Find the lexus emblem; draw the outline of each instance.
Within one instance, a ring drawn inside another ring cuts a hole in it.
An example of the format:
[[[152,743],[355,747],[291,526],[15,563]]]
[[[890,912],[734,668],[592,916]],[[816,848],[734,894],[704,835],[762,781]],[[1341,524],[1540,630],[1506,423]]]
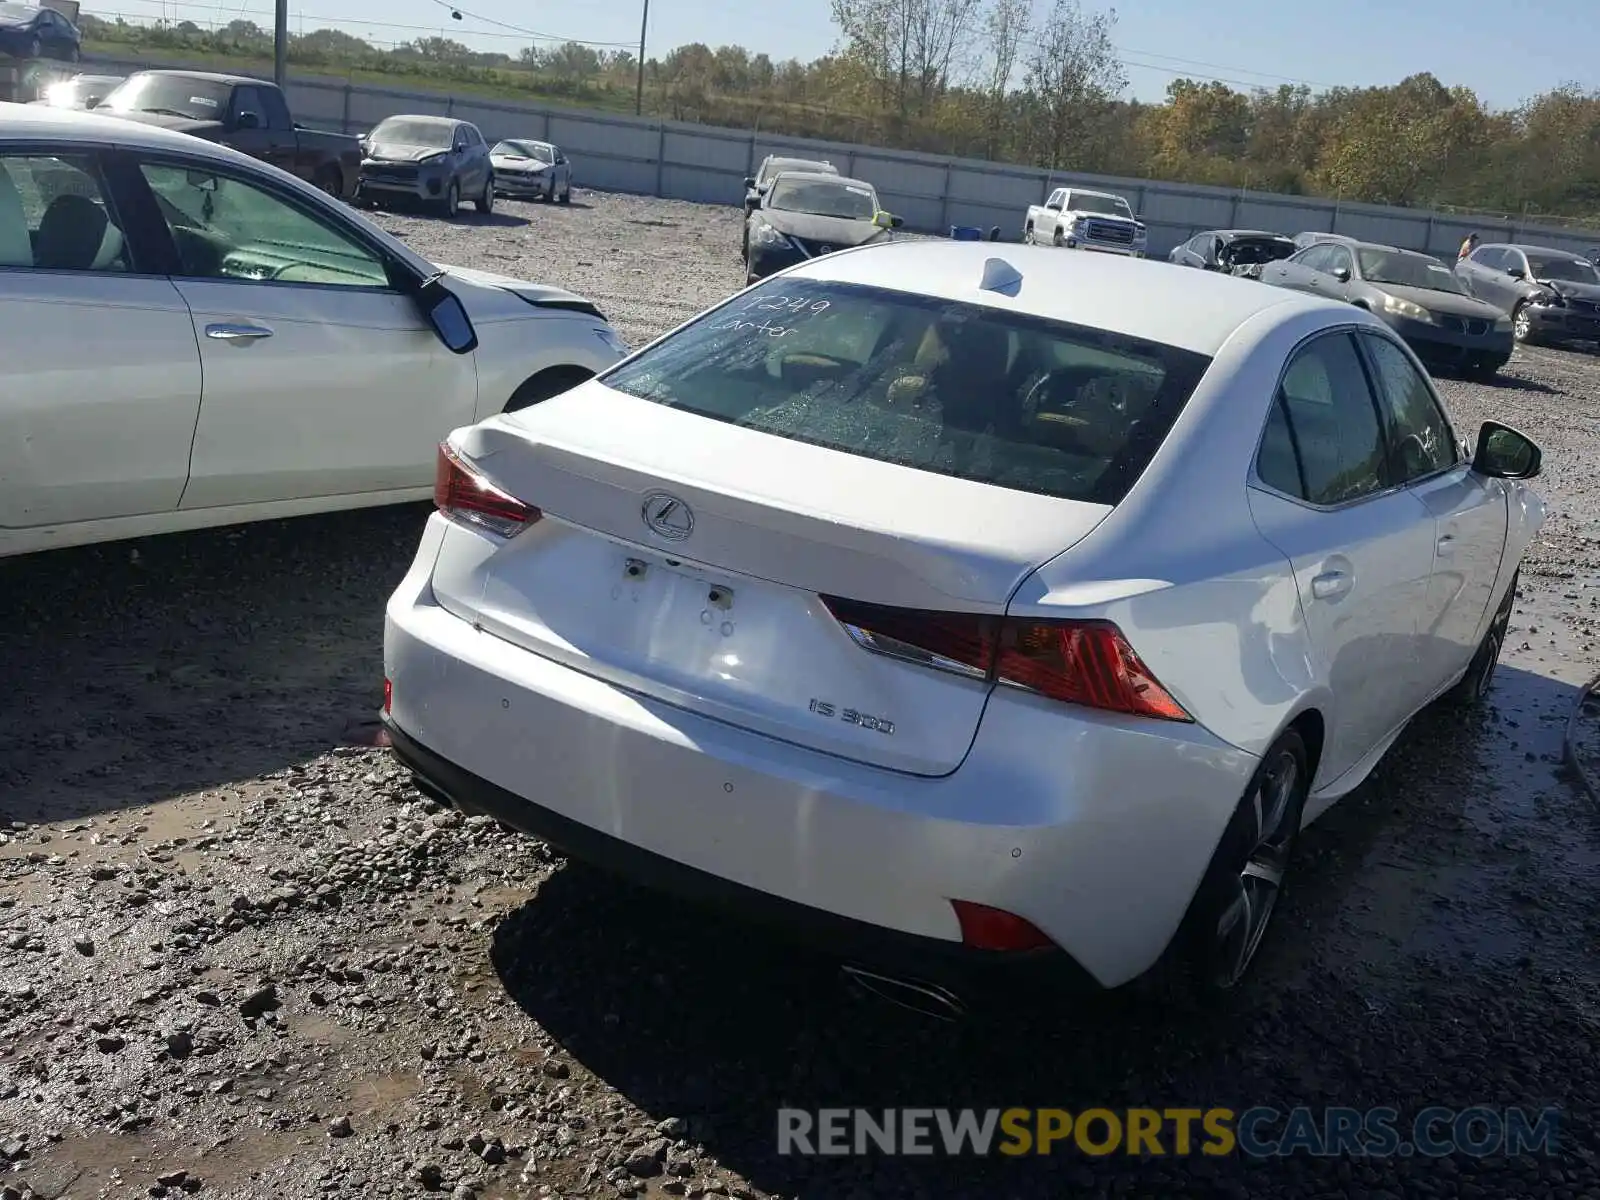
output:
[[[642,516],[645,524],[652,532],[667,540],[680,541],[688,538],[694,529],[694,517],[691,509],[681,499],[664,492],[653,492],[645,497],[642,508]]]

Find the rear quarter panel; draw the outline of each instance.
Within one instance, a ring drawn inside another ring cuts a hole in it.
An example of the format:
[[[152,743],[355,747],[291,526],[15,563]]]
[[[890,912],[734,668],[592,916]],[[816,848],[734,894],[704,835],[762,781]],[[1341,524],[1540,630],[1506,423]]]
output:
[[[1091,535],[1026,578],[1007,610],[1013,615],[1114,620],[1164,686],[1212,733],[1236,747],[1260,756],[1293,717],[1326,695],[1325,682],[1319,679],[1290,563],[1258,532],[1249,509],[1248,482],[1266,413],[1287,355],[1308,334],[1338,324],[1376,322],[1286,295],[1285,302],[1250,319],[1225,343],[1151,464],[1127,497]]]

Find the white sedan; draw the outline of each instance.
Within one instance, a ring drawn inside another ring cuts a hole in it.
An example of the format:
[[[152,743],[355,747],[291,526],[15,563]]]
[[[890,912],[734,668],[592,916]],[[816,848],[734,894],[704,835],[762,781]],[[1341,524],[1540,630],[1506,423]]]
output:
[[[598,309],[572,293],[476,272],[434,266],[352,210],[276,168],[200,139],[102,116],[34,106],[0,105],[0,341],[7,347],[0,403],[0,556],[184,529],[425,498],[432,484],[436,443],[453,428],[554,395],[618,361],[626,351]]]
[[[1376,318],[1347,306],[1153,262],[953,241],[865,246],[809,262],[738,294],[580,387],[537,408],[456,431],[440,449],[436,512],[386,614],[386,718],[395,752],[433,793],[660,884],[779,914],[895,981],[944,980],[944,966],[1036,963],[1109,988],[1169,965],[1204,989],[1231,989],[1255,958],[1302,826],[1362,782],[1412,717],[1442,696],[1476,703],[1490,687],[1523,553],[1542,522],[1539,448],[1515,430],[1490,422],[1468,452],[1416,357]]]

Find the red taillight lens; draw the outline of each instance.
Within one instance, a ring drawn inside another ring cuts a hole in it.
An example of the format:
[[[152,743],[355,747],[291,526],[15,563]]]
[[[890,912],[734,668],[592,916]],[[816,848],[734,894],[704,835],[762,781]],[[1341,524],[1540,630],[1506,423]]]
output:
[[[957,916],[964,945],[975,949],[1011,952],[1046,948],[1054,945],[1051,939],[1030,922],[1010,912],[968,901],[956,899],[950,901]]]
[[[1187,722],[1193,719],[1163,687],[1113,623],[1099,621],[1045,622],[970,614],[928,612],[822,597],[825,606],[861,647],[891,657],[954,673],[1024,688],[1060,701],[1141,716]]]
[[[393,689],[392,680],[385,678],[384,681],[383,704],[383,713],[391,713]]]
[[[1155,678],[1117,628],[1108,622],[1064,623],[1007,622],[998,659],[997,676],[1000,681],[1036,691],[1055,699],[1113,711],[1178,721],[1191,721],[1191,717]]]
[[[504,537],[510,537],[542,518],[538,508],[523,503],[497,487],[477,471],[446,442],[441,442],[438,449],[433,501],[440,512],[453,519],[489,530]]]

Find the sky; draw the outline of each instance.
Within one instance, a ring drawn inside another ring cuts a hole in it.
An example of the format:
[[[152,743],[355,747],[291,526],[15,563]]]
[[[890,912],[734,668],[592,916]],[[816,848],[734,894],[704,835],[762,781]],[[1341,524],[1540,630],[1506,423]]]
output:
[[[1302,82],[1314,87],[1388,85],[1416,72],[1431,71],[1447,85],[1471,86],[1491,108],[1503,109],[1564,83],[1600,88],[1600,68],[1585,12],[1590,1],[1536,8],[1527,0],[1354,0],[1316,5],[1304,0],[1141,0],[1120,9],[1115,39],[1137,100],[1160,101],[1170,80],[1181,76],[1220,79],[1239,89]],[[531,40],[518,29],[568,39],[636,48],[640,33],[641,0],[466,0],[462,21],[453,20],[448,0],[290,0],[291,27],[296,33],[332,25],[384,45],[440,33],[482,50],[516,51]],[[684,43],[739,44],[777,59],[819,57],[834,48],[836,36],[827,0],[649,0],[647,53],[651,58]],[[271,27],[271,0],[84,0],[84,11],[107,17],[188,19],[211,26],[242,16]],[[1042,16],[1050,0],[1035,0],[1036,13]],[[1097,0],[1082,0],[1085,10],[1101,7]]]

